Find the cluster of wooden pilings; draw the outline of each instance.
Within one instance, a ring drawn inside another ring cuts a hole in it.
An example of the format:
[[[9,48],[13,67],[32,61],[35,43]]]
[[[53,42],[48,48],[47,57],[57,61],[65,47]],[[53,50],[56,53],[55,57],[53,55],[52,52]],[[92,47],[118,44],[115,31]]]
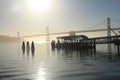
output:
[[[96,44],[95,39],[90,39],[92,40],[83,40],[74,42],[70,42],[64,41],[66,42],[61,42],[58,40],[56,44],[55,41],[52,41],[51,45],[53,49],[54,48],[63,48],[68,49],[81,50],[90,50],[92,54],[93,53],[96,53]]]
[[[23,41],[22,44],[22,50],[24,55],[26,49],[27,54],[29,54],[30,50],[31,47],[31,52],[34,56],[35,49],[35,46],[33,41],[32,40],[31,46],[30,48],[30,44],[28,40],[26,43],[26,44],[25,46],[25,41]]]

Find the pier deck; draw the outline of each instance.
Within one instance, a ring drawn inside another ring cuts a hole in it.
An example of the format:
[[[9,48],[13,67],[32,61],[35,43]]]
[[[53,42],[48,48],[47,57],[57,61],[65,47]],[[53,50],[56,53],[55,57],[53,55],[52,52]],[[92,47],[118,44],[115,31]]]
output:
[[[109,36],[100,37],[88,38],[87,36],[83,35],[76,35],[72,36],[65,36],[57,37],[57,43],[53,42],[52,43],[52,47],[55,48],[62,48],[75,49],[79,49],[80,50],[87,49],[85,50],[89,49],[93,49],[94,51],[95,53],[96,51],[96,44],[106,44],[110,45],[113,44],[117,46],[118,46],[118,51],[120,51],[119,49],[120,43],[120,35],[114,36],[107,37]],[[118,52],[119,53],[120,55],[120,52]]]

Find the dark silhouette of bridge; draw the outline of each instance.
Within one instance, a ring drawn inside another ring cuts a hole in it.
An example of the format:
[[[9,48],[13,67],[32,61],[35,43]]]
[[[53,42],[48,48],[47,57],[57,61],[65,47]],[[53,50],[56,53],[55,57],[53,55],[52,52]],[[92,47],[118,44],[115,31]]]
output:
[[[43,34],[31,35],[25,36],[21,36],[20,38],[33,37],[40,36],[53,35],[68,34],[70,33],[70,31],[68,32],[63,32],[55,33]],[[108,31],[108,29],[96,29],[92,30],[86,30],[74,31],[76,33],[83,33],[96,32]],[[111,28],[111,31],[116,30],[120,30],[120,28]],[[115,34],[119,35],[116,33],[115,33]]]

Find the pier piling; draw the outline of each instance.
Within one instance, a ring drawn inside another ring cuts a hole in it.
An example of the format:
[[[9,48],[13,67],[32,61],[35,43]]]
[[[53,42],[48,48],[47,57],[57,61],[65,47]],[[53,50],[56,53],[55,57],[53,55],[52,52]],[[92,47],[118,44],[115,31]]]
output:
[[[94,54],[96,54],[96,41],[97,40],[93,39],[93,42]]]
[[[120,56],[120,49],[119,51],[120,47],[119,49],[120,45],[117,45],[118,51],[118,56]]]

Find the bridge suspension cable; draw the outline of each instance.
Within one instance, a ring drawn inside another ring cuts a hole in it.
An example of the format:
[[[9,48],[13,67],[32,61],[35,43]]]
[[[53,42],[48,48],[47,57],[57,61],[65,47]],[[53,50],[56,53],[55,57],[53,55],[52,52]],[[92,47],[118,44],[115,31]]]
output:
[[[91,26],[87,28],[93,28],[97,26],[98,27],[98,26],[104,25],[105,26],[106,23],[106,20],[104,19],[94,25]],[[105,23],[104,22],[105,22]],[[104,23],[104,24],[103,23]]]
[[[111,17],[111,20],[116,22],[120,22],[120,20],[116,19],[112,19]]]

